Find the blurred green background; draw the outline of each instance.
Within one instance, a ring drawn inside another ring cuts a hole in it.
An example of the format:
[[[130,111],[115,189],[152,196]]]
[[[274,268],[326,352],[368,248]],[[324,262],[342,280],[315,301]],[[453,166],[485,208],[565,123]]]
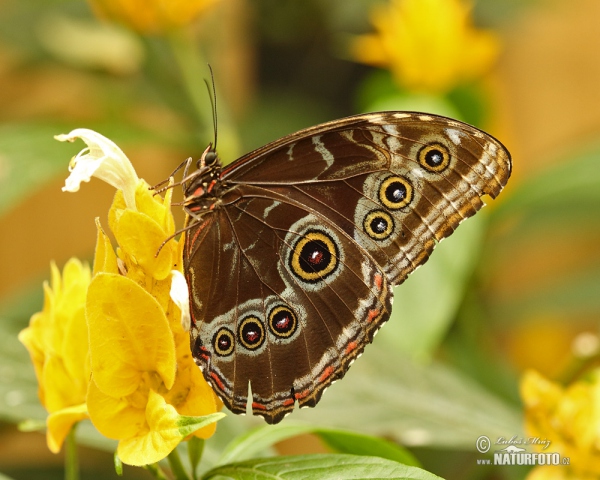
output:
[[[185,157],[198,157],[212,138],[211,113],[203,79],[209,78],[206,62],[214,69],[219,107],[219,150],[225,162],[282,135],[335,118],[376,109],[420,109],[441,113],[451,112],[499,137],[513,154],[514,174],[501,196],[438,248],[429,262],[396,291],[393,318],[343,380],[329,390],[317,408],[294,413],[290,420],[351,429],[382,436],[408,446],[428,470],[449,479],[524,479],[526,467],[477,466],[476,438],[523,435],[522,408],[518,393],[519,376],[530,367],[555,380],[568,382],[598,362],[600,299],[600,55],[600,3],[595,0],[480,0],[472,13],[477,26],[495,31],[502,43],[501,53],[491,72],[477,82],[436,97],[417,95],[393,83],[389,72],[354,62],[348,48],[353,36],[373,31],[368,15],[376,1],[312,0],[297,2],[222,0],[195,22],[185,37],[141,36],[97,20],[84,0],[0,0],[0,407],[0,471],[15,479],[62,478],[62,458],[48,453],[42,433],[19,433],[15,424],[29,418],[43,420],[46,415],[37,398],[37,384],[27,352],[15,337],[42,304],[42,283],[48,276],[51,259],[61,267],[70,256],[91,260],[96,238],[94,216],[105,222],[114,189],[94,180],[75,195],[61,192],[69,160],[84,144],[62,145],[51,137],[79,127],[91,128],[111,138],[125,151],[140,175],[152,185],[164,179]],[[112,478],[112,445],[86,424],[78,431],[82,446],[82,478]],[[260,424],[259,420],[231,416],[219,424],[217,435],[207,443],[206,464],[233,435]],[[279,453],[324,452],[317,438],[305,436],[279,443]],[[126,478],[150,478],[146,471],[125,468]],[[200,114],[191,99],[206,107]]]

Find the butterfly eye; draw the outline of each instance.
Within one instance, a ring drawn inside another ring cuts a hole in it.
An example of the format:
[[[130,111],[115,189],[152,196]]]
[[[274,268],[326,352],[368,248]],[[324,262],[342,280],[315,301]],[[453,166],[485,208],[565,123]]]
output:
[[[449,165],[451,156],[447,147],[439,143],[432,143],[434,144],[427,145],[419,150],[418,157],[419,164],[428,171],[434,173],[439,173],[446,169]]]
[[[335,271],[338,264],[338,260],[339,254],[335,243],[331,237],[320,231],[309,231],[303,237],[298,240],[293,249],[290,260],[290,266],[295,275],[304,281],[313,283],[323,279]]]
[[[217,160],[217,154],[216,152],[211,150],[212,151],[208,151],[204,157],[204,165],[206,166],[210,166],[214,164]]]
[[[293,311],[285,306],[277,306],[269,313],[269,327],[271,332],[278,337],[287,338],[293,335],[297,327],[297,320]]]
[[[258,318],[254,316],[246,316],[241,323],[238,332],[240,340],[243,346],[250,350],[256,350],[263,344],[265,337],[264,327]]]
[[[382,183],[379,189],[379,199],[383,205],[392,210],[396,210],[406,206],[413,200],[413,188],[410,182],[405,178],[398,176],[392,176],[385,179]]]
[[[232,332],[228,329],[223,327],[217,331],[213,338],[213,347],[218,356],[227,356],[233,353],[234,347],[234,336]]]
[[[387,213],[381,210],[376,210],[368,213],[365,217],[363,224],[364,229],[367,234],[370,237],[376,240],[383,240],[388,238],[394,231],[394,222],[392,217]]]

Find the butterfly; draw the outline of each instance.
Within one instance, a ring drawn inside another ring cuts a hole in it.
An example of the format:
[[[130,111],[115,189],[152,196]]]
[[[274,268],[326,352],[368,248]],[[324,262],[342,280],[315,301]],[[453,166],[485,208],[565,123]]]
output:
[[[250,401],[252,413],[263,417],[270,424],[278,423],[298,405],[315,407],[328,385],[341,378],[390,316],[394,287],[428,259],[435,245],[484,205],[481,196],[497,197],[511,175],[511,155],[499,141],[484,132],[462,122],[430,114],[391,111],[352,116],[302,130],[268,144],[223,167],[214,148],[210,144],[190,174],[191,158],[186,164],[182,183],[188,224],[184,242],[184,270],[190,293],[190,341],[192,354],[206,379],[231,412],[245,414]]]

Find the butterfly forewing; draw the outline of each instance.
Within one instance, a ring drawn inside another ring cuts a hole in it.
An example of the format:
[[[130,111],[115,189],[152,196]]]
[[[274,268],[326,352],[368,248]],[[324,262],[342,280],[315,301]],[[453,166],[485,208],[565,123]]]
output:
[[[195,359],[225,404],[236,413],[245,413],[250,383],[252,411],[274,424],[292,410],[295,404],[314,406],[327,386],[342,376],[390,315],[392,286],[400,283],[418,266],[427,260],[436,243],[483,206],[482,195],[497,196],[507,181],[511,171],[510,155],[497,140],[471,126],[438,116],[400,112],[384,112],[341,119],[290,135],[248,154],[224,169],[219,178],[223,194],[210,208],[196,216],[187,237],[184,260],[190,291],[192,319],[191,343]]]

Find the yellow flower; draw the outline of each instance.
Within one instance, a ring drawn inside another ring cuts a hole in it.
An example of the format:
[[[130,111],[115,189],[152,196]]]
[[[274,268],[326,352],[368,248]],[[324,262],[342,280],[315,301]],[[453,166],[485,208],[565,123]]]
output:
[[[35,370],[39,386],[38,392],[41,403],[50,414],[47,419],[47,441],[49,449],[56,454],[60,450],[65,438],[74,424],[88,416],[85,403],[90,372],[89,352],[87,339],[88,331],[84,313],[86,293],[91,277],[89,267],[72,258],[64,267],[62,277],[55,263],[51,265],[52,280],[50,285],[44,284],[45,297],[43,310],[31,317],[29,326],[19,333],[19,339],[29,351]]]
[[[526,430],[529,436],[549,439],[552,443],[549,448],[570,460],[569,467],[536,467],[527,478],[531,480],[571,479],[575,480],[596,479],[600,476],[600,368],[565,388],[546,379],[534,371],[526,372],[521,381],[521,394],[525,407],[525,416]]]
[[[175,231],[174,222],[170,208],[171,190],[162,198],[153,195],[145,181],[138,178],[128,159],[116,145],[95,132],[79,129],[56,138],[71,141],[80,136],[89,147],[74,158],[65,190],[76,191],[81,181],[88,181],[91,175],[98,176],[119,188],[109,211],[109,225],[119,246],[116,253],[99,223],[93,277],[87,290],[85,314],[89,331],[89,347],[91,362],[91,379],[87,396],[87,405],[91,421],[104,436],[119,440],[117,452],[124,464],[139,465],[153,463],[165,457],[188,435],[209,438],[215,431],[215,421],[225,415],[216,412],[223,406],[202,376],[191,355],[188,335],[181,323],[189,324],[186,301],[189,297],[186,283],[181,281],[181,245],[173,239],[162,245]]]
[[[109,19],[121,23],[138,32],[148,34],[159,34],[190,23],[219,0],[89,0],[90,5],[98,17]]]
[[[460,84],[475,79],[484,74],[491,66],[499,53],[499,41],[496,35],[489,31],[475,29],[471,23],[470,13],[471,4],[463,0],[390,0],[390,5],[381,5],[372,12],[371,20],[378,33],[359,36],[352,45],[352,52],[357,60],[361,62],[390,69],[398,83],[410,90],[434,93],[445,93]]]

